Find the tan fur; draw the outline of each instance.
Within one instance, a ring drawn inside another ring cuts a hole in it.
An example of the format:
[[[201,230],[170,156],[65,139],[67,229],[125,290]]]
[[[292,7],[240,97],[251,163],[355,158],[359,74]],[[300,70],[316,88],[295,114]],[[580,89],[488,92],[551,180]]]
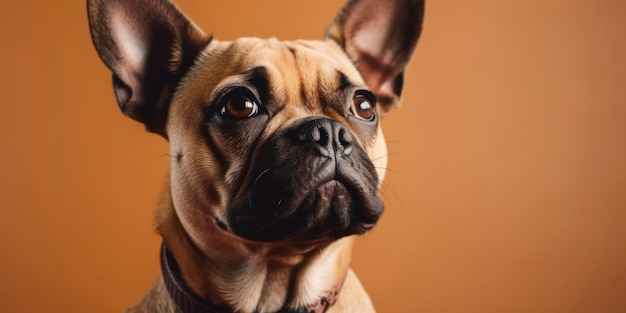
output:
[[[181,167],[172,157],[172,190],[166,192],[157,218],[160,232],[180,266],[185,280],[195,292],[217,304],[225,303],[242,312],[273,312],[286,305],[295,308],[315,302],[338,283],[349,269],[351,238],[345,238],[334,242],[304,243],[300,246],[289,244],[264,244],[247,242],[221,230],[215,224],[214,219],[225,213],[226,198],[230,189],[230,178],[243,165],[235,158],[225,173],[214,172],[222,169],[206,157],[211,155],[195,130],[201,121],[197,113],[204,100],[210,98],[217,85],[238,79],[237,75],[228,75],[261,65],[268,67],[272,82],[282,87],[282,97],[292,105],[273,118],[262,140],[281,127],[286,127],[291,119],[312,115],[325,115],[313,101],[317,84],[331,84],[335,69],[340,69],[356,82],[363,82],[358,72],[337,45],[332,42],[280,42],[274,39],[262,40],[249,38],[230,42],[213,42],[203,54],[210,57],[202,58],[205,62],[198,64],[190,74],[190,79],[174,97],[167,130],[169,135],[172,156],[182,154],[187,163]],[[358,312],[373,311],[370,301],[354,274],[350,274],[341,293],[354,296],[349,307],[357,303]],[[372,159],[385,155],[384,144],[376,141],[366,146]],[[228,67],[220,71],[220,76],[212,79],[214,64],[226,58],[232,60]],[[380,177],[384,176],[384,158],[380,158],[378,166]],[[210,186],[211,191],[198,191],[196,186]],[[236,52],[255,50],[254,56]],[[284,284],[290,281],[297,281],[296,285]],[[201,75],[203,79],[192,79]]]
[[[349,0],[329,28],[324,41],[279,41],[275,39],[242,38],[228,42],[215,40],[202,31],[168,0],[87,0],[90,30],[98,55],[112,72],[115,96],[122,112],[168,140],[171,158],[169,179],[156,215],[158,231],[178,265],[184,284],[199,296],[216,305],[223,305],[241,313],[262,313],[311,307],[344,281],[339,296],[328,312],[375,312],[372,303],[350,266],[353,235],[369,230],[379,218],[384,206],[376,194],[385,175],[387,151],[379,120],[398,104],[403,84],[403,74],[421,32],[424,0]],[[230,90],[226,102],[231,101],[230,94],[241,89],[252,92],[272,94],[262,119],[246,119],[264,124],[225,122],[232,114],[215,120],[216,110],[225,108],[219,91]],[[163,278],[159,277],[144,298],[127,312],[180,312],[165,287]],[[283,148],[291,165],[262,184],[255,185],[264,174],[263,167],[270,163],[278,173],[284,163]],[[278,203],[253,206],[251,192],[259,190]],[[250,89],[253,69],[261,69],[263,83]],[[332,168],[331,174],[305,182],[315,176],[298,176],[302,172],[316,174]],[[277,233],[273,239],[266,239],[266,226]],[[326,161],[322,166],[299,161],[303,154],[312,163]],[[285,218],[278,213],[301,219],[295,212],[306,215],[302,220]],[[280,206],[284,198],[293,204]],[[374,115],[370,110],[377,101]]]

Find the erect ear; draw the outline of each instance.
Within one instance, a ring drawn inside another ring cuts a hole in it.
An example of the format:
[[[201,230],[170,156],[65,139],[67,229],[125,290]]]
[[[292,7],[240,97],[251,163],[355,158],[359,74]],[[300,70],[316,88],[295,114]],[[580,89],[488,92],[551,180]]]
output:
[[[210,42],[210,38],[191,21],[183,15],[175,5],[165,0],[87,0],[89,24],[93,43],[101,59],[112,72],[114,91],[119,106],[124,114],[144,124],[148,130],[165,136],[164,126],[167,116],[167,108],[173,92],[182,76],[189,68],[200,51]]]
[[[327,31],[326,38],[334,40],[340,45],[355,64],[368,86],[377,97],[384,115],[391,108],[397,106],[402,89],[404,71],[416,46],[421,33],[424,13],[424,0],[350,0],[339,13]]]

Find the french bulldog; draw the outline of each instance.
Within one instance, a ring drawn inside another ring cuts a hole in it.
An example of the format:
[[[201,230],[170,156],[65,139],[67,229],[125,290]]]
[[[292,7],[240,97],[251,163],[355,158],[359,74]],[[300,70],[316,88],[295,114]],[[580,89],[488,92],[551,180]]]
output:
[[[158,232],[163,239],[161,254],[162,273],[143,299],[127,312],[375,312],[372,302],[350,266],[352,239],[372,229],[383,212],[383,203],[378,195],[387,162],[387,151],[380,123],[387,113],[399,104],[405,69],[417,44],[422,28],[424,0],[350,0],[340,11],[321,40],[280,41],[276,39],[241,38],[233,41],[220,41],[206,34],[172,3],[166,0],[87,0],[87,10],[92,41],[100,58],[112,73],[114,94],[122,113],[169,141],[170,175],[156,214]]]

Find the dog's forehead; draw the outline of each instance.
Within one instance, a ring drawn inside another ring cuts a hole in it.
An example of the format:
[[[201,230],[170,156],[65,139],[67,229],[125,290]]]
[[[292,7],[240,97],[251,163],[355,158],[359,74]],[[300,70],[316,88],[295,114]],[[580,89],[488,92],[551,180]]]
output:
[[[262,69],[273,97],[282,102],[291,104],[271,123],[279,125],[291,117],[320,114],[319,99],[324,92],[335,93],[341,89],[346,80],[352,85],[365,87],[365,83],[357,69],[344,52],[334,41],[309,41],[305,40],[289,41],[280,41],[276,39],[240,38],[234,41],[222,42],[214,39],[199,56],[191,70],[181,82],[174,96],[169,118],[170,122],[177,120],[181,123],[167,123],[171,125],[184,125],[193,121],[201,122],[197,111],[198,107],[209,105],[223,87],[245,82],[258,68]],[[341,101],[338,105],[345,105]]]
[[[254,69],[262,68],[275,87],[283,90],[273,90],[282,93],[290,93],[289,87],[296,87],[301,88],[303,93],[318,91],[320,84],[333,88],[340,84],[339,77],[345,77],[353,84],[364,85],[363,79],[354,65],[339,46],[333,41],[309,41],[305,40],[289,41],[282,41],[272,38],[268,39],[252,38],[240,38],[234,41],[224,42],[213,40],[197,59],[194,68],[184,81],[186,85],[194,85],[204,91],[213,90],[220,85],[248,73]]]
[[[343,51],[334,41],[310,41],[306,40],[288,41],[280,41],[274,38],[267,39],[251,38],[241,38],[232,42],[221,43],[222,50],[230,59],[235,71],[244,71],[249,68],[262,66],[271,71],[281,72],[282,75],[294,75],[293,71],[297,71],[302,75],[334,76],[337,71],[341,72],[355,81],[362,82],[361,77]]]

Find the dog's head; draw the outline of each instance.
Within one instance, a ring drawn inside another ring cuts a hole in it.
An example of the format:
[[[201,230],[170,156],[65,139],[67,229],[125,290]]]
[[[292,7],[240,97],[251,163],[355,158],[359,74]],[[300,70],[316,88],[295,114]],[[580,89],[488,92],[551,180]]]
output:
[[[325,40],[283,42],[273,39],[242,38],[231,42],[222,42],[208,36],[187,18],[171,3],[164,0],[94,0],[88,2],[89,19],[93,41],[101,58],[112,72],[115,95],[124,114],[145,124],[147,129],[168,139],[170,144],[172,200],[177,214],[187,232],[200,243],[212,232],[224,232],[236,238],[259,242],[298,241],[333,239],[365,232],[373,227],[384,210],[378,192],[386,164],[386,148],[378,121],[397,104],[402,90],[404,70],[420,35],[424,5],[420,0],[349,0],[327,31]]]

